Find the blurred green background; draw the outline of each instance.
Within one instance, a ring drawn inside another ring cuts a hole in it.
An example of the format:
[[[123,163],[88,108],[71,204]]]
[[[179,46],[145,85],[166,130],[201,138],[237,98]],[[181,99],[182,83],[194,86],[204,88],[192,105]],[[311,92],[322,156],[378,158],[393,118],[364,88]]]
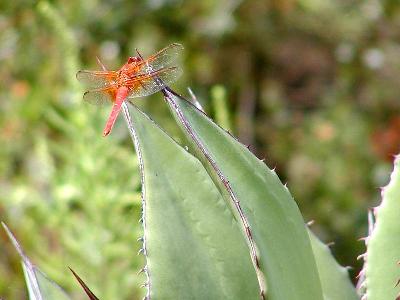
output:
[[[33,261],[76,299],[85,299],[66,266],[74,268],[102,299],[140,299],[144,292],[139,286],[145,279],[136,273],[143,265],[143,258],[136,254],[141,244],[135,240],[141,235],[140,214],[140,182],[136,157],[123,121],[119,120],[110,137],[102,139],[101,132],[110,109],[87,105],[81,101],[83,90],[76,81],[75,74],[80,68],[97,69],[96,55],[110,68],[116,70],[137,47],[146,56],[174,41],[186,46],[181,62],[185,73],[173,87],[180,93],[187,94],[186,87],[190,86],[207,112],[226,128],[230,130],[260,158],[265,157],[267,165],[274,167],[292,192],[306,220],[316,220],[313,228],[325,242],[335,242],[332,250],[340,263],[354,268],[350,271],[353,280],[362,264],[355,258],[364,251],[363,243],[356,240],[366,234],[367,209],[379,203],[380,187],[387,183],[394,154],[399,153],[400,139],[399,95],[400,77],[400,5],[395,0],[335,1],[313,0],[231,0],[183,1],[175,0],[95,1],[1,1],[0,9],[0,218],[9,225]],[[18,256],[0,229],[0,299],[27,299]],[[135,101],[178,139],[179,133],[159,94]]]

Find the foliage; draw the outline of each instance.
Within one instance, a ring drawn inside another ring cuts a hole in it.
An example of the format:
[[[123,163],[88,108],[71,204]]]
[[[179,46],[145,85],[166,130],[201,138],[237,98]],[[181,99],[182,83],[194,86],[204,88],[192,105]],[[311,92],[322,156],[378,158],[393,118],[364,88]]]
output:
[[[146,257],[146,264],[144,271],[147,276],[146,283],[150,299],[188,299],[192,298],[205,299],[259,299],[256,275],[252,266],[247,246],[240,233],[240,229],[222,198],[218,190],[199,161],[176,143],[144,114],[135,107],[132,110],[132,130],[136,150],[140,158],[143,181],[143,211],[144,233],[143,252]]]
[[[169,106],[177,121],[181,126],[188,141],[190,151],[198,157],[223,196],[242,230],[248,245],[260,286],[260,293],[271,299],[321,299],[322,295],[315,262],[304,223],[297,206],[286,187],[282,184],[274,171],[269,169],[244,146],[228,133],[214,123],[205,115],[188,102],[173,92],[167,89],[164,93]]]
[[[399,58],[395,38],[399,32],[398,22],[400,7],[395,0],[339,1],[331,2],[304,0],[265,1],[258,0],[196,1],[157,0],[147,1],[55,1],[50,5],[44,1],[19,0],[0,2],[0,145],[0,219],[10,225],[30,253],[49,275],[68,289],[76,285],[68,272],[59,272],[67,265],[102,270],[130,271],[128,286],[137,278],[135,274],[142,262],[135,254],[139,247],[131,233],[140,236],[140,228],[136,222],[140,212],[138,167],[131,158],[127,133],[119,125],[108,140],[99,139],[107,111],[80,104],[81,92],[76,90],[74,74],[80,65],[95,69],[95,55],[100,56],[110,68],[117,68],[137,46],[146,55],[176,40],[186,46],[185,76],[179,84],[181,88],[190,85],[205,109],[220,120],[229,120],[232,131],[261,158],[267,155],[267,161],[289,185],[306,220],[315,219],[314,229],[326,240],[335,240],[333,250],[341,264],[354,266],[353,275],[357,273],[361,263],[354,265],[354,258],[364,250],[357,239],[366,233],[366,208],[378,204],[376,189],[386,182],[393,154],[399,152],[400,138],[399,132],[398,69]],[[0,296],[7,299],[23,299],[24,291],[16,256],[8,244],[2,241],[0,261]],[[179,140],[179,131],[167,117],[167,111],[157,96],[138,103]],[[109,296],[115,288],[105,285],[103,280],[77,269],[98,293]],[[223,84],[228,115],[219,109],[220,101],[205,101],[222,97],[216,92],[210,96],[214,83]],[[132,258],[130,267],[119,260],[116,251]],[[120,241],[131,240],[128,246]]]
[[[24,253],[22,248],[16,239],[6,225],[3,222],[2,225],[13,244],[20,257],[21,260],[27,286],[29,297],[30,300],[51,300],[53,299],[68,300],[70,299],[61,288],[45,276],[29,259]]]
[[[115,137],[113,142],[99,138],[103,117],[95,108],[82,106],[75,84],[76,57],[68,48],[78,48],[70,39],[55,34],[59,49],[64,52],[48,55],[48,72],[35,79],[36,85],[20,80],[19,85],[29,85],[23,98],[12,98],[11,110],[5,112],[2,119],[4,131],[2,137],[2,151],[7,158],[2,159],[2,187],[0,191],[2,218],[14,230],[30,253],[35,253],[35,260],[51,278],[69,290],[77,286],[66,266],[71,266],[91,282],[94,290],[110,299],[118,290],[122,298],[138,297],[141,293],[139,288],[141,279],[135,275],[142,264],[142,259],[136,255],[140,247],[136,239],[140,236],[141,228],[137,222],[140,215],[140,184],[136,162],[132,157],[132,153],[125,145],[124,136]],[[7,298],[22,299],[23,283],[14,262],[8,260],[11,255],[1,256],[0,294]],[[49,5],[42,2],[32,13],[45,16],[49,22],[47,30],[54,29],[68,36],[67,30],[57,12]],[[1,243],[1,252],[11,253],[5,243]],[[59,69],[65,70],[65,64],[73,64],[66,73],[59,73]],[[107,283],[98,274],[116,279]],[[4,90],[10,94],[14,90]],[[60,79],[51,79],[54,75]]]
[[[339,267],[326,247],[311,232],[301,241],[305,228],[301,220],[296,225],[297,211],[292,209],[293,200],[274,172],[265,166],[233,137],[215,124],[200,110],[168,88],[162,91],[170,109],[186,135],[191,151],[200,161],[193,157],[177,144],[144,114],[134,106],[132,120],[126,104],[123,104],[124,115],[139,158],[142,182],[142,221],[144,230],[142,252],[146,258],[146,264],[143,270],[146,275],[147,299],[203,298],[212,299],[228,298],[233,299],[252,298],[257,299],[257,289],[262,299],[281,299],[289,297],[295,299],[321,299],[359,299],[349,280],[346,268]],[[396,196],[398,192],[398,168],[396,164],[389,184],[383,191],[382,205],[375,209],[376,224],[370,223],[370,233],[365,239],[367,247],[364,268],[360,274],[360,291],[364,298],[381,299],[400,295],[392,286],[398,279],[396,250],[398,242],[394,237],[399,224],[396,215]],[[24,254],[17,241],[3,223],[5,229],[22,259],[30,299],[53,299],[67,296],[35,267]],[[97,298],[75,272],[71,270],[91,300]],[[251,256],[245,255],[246,249],[245,239]],[[286,275],[284,266],[286,262],[290,265]],[[237,235],[242,227],[243,237]],[[249,257],[253,263],[252,271]]]
[[[367,250],[364,256],[364,267],[361,273],[363,277],[361,286],[364,291],[365,298],[370,300],[389,299],[399,299],[400,295],[400,289],[399,284],[400,280],[399,259],[398,251],[400,241],[399,237],[400,225],[400,221],[398,216],[399,208],[400,178],[399,169],[400,158],[397,155],[394,165],[389,184],[382,189],[382,203],[372,211],[376,220],[372,225],[371,232],[366,238],[366,242]]]
[[[281,299],[289,297],[295,299],[320,299],[324,298],[339,299],[327,282],[336,284],[346,299],[350,299],[355,292],[342,270],[330,262],[331,255],[319,245],[311,234],[312,247],[305,227],[293,200],[274,172],[270,170],[231,136],[223,131],[192,105],[167,89],[164,91],[166,100],[186,131],[189,143],[193,138],[193,150],[206,157],[202,163],[177,144],[153,122],[134,106],[131,118],[125,103],[122,108],[139,158],[142,181],[142,198],[143,214],[142,219],[144,231],[142,252],[146,258],[146,265],[143,269],[146,275],[147,299],[199,298],[216,299],[227,298],[232,299],[255,298]],[[26,258],[15,239],[3,224],[23,260],[30,299],[54,299],[53,292],[57,291]],[[91,299],[97,299],[74,271],[72,271]],[[322,293],[319,274],[324,283]],[[228,156],[219,157],[222,153],[220,149]],[[241,195],[246,190],[248,196]],[[239,234],[242,227],[243,236]]]

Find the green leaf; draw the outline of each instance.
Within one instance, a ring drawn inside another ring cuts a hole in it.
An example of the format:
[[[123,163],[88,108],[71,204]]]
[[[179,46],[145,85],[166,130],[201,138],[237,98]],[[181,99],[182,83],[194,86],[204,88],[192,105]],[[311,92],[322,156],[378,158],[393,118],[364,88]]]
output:
[[[394,167],[389,184],[382,190],[382,201],[380,206],[374,209],[374,212],[376,220],[371,235],[366,239],[367,247],[365,269],[365,276],[366,298],[369,300],[394,299],[400,299],[400,287],[399,283],[400,277],[400,186],[400,156],[397,156],[394,163]]]
[[[145,269],[148,279],[148,296],[153,299],[259,299],[257,280],[249,258],[246,245],[238,227],[218,190],[199,161],[176,143],[151,120],[135,107],[131,110],[132,114],[132,121],[130,121],[127,107],[124,103],[123,110],[129,125],[140,161],[143,184],[143,208],[144,242],[143,249],[147,262]]]
[[[269,169],[265,164],[254,156],[251,152],[228,133],[218,126],[203,113],[186,100],[169,89],[165,89],[164,94],[173,114],[183,130],[189,142],[191,151],[198,157],[229,204],[246,238],[251,253],[253,264],[257,272],[260,289],[264,294],[268,286],[267,296],[269,300],[294,299],[311,299],[315,300],[323,298],[315,260],[314,259],[310,242],[305,225],[297,206],[286,187],[282,184],[274,171]]]
[[[309,230],[308,231],[319,274],[323,291],[324,299],[328,300],[358,300],[359,298],[353,285],[350,280],[347,269],[338,264],[332,255],[328,246],[323,243]]]
[[[65,300],[70,299],[68,295],[55,283],[44,275],[36,266],[32,264],[28,257],[24,254],[23,250],[14,236],[5,224],[2,221],[2,225],[7,233],[14,246],[21,257],[23,269],[28,290],[30,300]]]

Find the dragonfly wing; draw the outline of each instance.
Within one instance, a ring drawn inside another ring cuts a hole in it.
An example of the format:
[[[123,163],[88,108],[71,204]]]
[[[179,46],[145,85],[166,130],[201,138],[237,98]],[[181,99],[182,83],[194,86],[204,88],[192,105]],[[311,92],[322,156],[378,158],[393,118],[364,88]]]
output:
[[[114,97],[115,94],[114,89],[94,89],[96,90],[92,90],[85,92],[83,98],[85,102],[95,105],[99,106],[104,105],[104,104],[109,102],[113,102],[115,98]]]
[[[182,69],[178,67],[171,67],[167,68],[164,68],[157,71],[150,72],[149,74],[136,76],[135,78],[127,82],[127,86],[131,86],[130,93],[128,94],[128,98],[132,98],[141,97],[147,96],[157,92],[166,87],[165,86],[170,84],[177,80],[182,73]]]
[[[170,45],[159,51],[155,54],[143,61],[138,63],[135,68],[136,68],[135,72],[138,74],[147,74],[154,71],[164,68],[170,67],[179,57],[183,50],[183,45],[176,43]]]
[[[90,89],[94,89],[105,88],[113,85],[117,77],[117,72],[113,71],[94,71],[80,70],[76,75],[77,79]]]

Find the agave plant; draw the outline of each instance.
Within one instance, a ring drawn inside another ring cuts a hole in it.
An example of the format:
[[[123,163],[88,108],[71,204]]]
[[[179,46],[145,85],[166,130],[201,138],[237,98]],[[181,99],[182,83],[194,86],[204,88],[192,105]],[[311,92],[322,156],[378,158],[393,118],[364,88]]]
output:
[[[374,209],[370,216],[370,233],[365,239],[367,248],[364,267],[360,274],[358,290],[352,285],[345,268],[338,265],[328,249],[308,228],[286,186],[282,184],[274,170],[269,168],[234,137],[215,123],[195,105],[167,87],[163,91],[165,101],[185,137],[185,141],[179,144],[149,117],[135,106],[121,105],[139,159],[142,182],[142,200],[143,246],[141,251],[147,260],[143,270],[146,276],[146,299],[316,299],[366,299],[370,300],[399,299],[400,257],[399,249],[400,241],[400,179],[399,170],[400,158],[396,160],[390,183],[382,192],[382,205]],[[30,299],[70,299],[64,293],[31,264],[9,231],[10,237],[22,258]],[[90,299],[97,299],[79,276],[73,272]]]

